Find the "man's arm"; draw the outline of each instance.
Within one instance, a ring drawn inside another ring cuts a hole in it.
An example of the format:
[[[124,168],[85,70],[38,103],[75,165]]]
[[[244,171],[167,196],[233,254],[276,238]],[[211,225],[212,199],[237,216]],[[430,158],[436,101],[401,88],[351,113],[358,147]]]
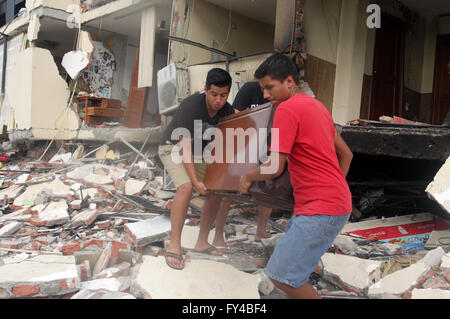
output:
[[[345,177],[347,177],[353,157],[353,154],[348,146],[342,138],[338,132],[336,132],[334,141],[335,143],[336,152],[341,169],[343,172]]]
[[[197,176],[194,162],[194,158],[191,150],[192,146],[193,139],[189,139],[181,137],[181,148],[182,154],[183,164],[191,181],[193,185],[201,195],[205,196],[207,191],[206,187],[203,183],[199,181]]]
[[[287,154],[279,153],[272,151],[268,162],[265,163],[259,167],[247,173],[243,176],[241,178],[239,186],[241,194],[248,194],[249,189],[252,183],[258,181],[271,180],[281,176],[285,168],[287,160]]]

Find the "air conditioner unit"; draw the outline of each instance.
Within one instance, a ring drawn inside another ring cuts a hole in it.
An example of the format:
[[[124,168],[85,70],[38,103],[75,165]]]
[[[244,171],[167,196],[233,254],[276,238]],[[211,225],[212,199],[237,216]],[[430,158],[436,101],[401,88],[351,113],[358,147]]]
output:
[[[161,115],[172,113],[177,109],[182,101],[190,95],[189,82],[189,77],[187,65],[180,63],[172,63],[158,72],[157,77],[158,90],[159,110]]]

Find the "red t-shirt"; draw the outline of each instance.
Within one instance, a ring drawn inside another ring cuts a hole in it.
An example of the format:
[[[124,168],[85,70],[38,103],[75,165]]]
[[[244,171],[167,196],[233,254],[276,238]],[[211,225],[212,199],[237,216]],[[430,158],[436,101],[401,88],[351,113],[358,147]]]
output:
[[[352,211],[352,203],[350,190],[339,164],[336,153],[334,140],[336,131],[332,118],[322,103],[306,94],[301,94],[293,97],[279,105],[275,114],[273,128],[279,130],[279,141],[274,133],[270,151],[288,154],[288,167],[294,192],[295,204],[294,215],[346,215]]]

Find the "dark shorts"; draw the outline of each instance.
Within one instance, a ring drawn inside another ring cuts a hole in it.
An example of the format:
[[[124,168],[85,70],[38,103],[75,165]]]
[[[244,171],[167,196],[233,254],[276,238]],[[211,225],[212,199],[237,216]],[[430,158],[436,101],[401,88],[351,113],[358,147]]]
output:
[[[286,233],[282,238],[280,238],[267,265],[266,272],[268,277],[294,288],[298,288],[304,285],[308,282],[310,276],[314,271],[323,255],[332,245],[335,239],[349,220],[350,214],[339,216],[322,215],[310,216],[294,216],[289,222]]]

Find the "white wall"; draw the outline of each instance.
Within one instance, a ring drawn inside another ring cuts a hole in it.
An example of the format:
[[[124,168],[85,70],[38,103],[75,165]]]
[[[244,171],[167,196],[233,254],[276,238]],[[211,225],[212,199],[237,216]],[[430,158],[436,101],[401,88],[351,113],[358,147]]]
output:
[[[341,16],[341,12],[342,0],[305,0],[304,17],[304,28],[306,43],[307,53],[323,60],[336,64],[338,47]]]
[[[190,1],[190,14],[186,20],[185,25],[183,20],[185,3],[185,0],[179,0],[176,5],[176,9],[180,15],[180,20],[176,36],[200,43],[208,47],[213,47],[213,40],[217,43],[220,50],[231,54],[235,52],[240,56],[265,51],[273,52],[274,40],[274,27],[251,19],[242,15],[232,12],[231,17],[232,27],[228,35],[230,23],[230,11],[201,0]],[[179,62],[186,58],[184,62],[189,65],[201,63],[210,62],[212,56],[211,52],[199,48],[184,44],[173,42],[173,56],[172,61]],[[182,34],[183,28],[184,24],[184,34]]]

